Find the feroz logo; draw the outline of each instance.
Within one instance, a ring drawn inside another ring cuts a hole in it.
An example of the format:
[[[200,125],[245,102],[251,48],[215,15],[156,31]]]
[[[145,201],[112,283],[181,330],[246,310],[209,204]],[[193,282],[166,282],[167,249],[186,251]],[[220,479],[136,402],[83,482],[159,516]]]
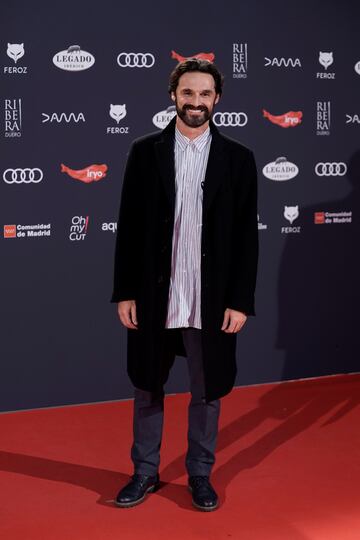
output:
[[[317,176],[344,176],[347,171],[347,167],[346,163],[342,162],[318,162],[315,167],[315,172]]]
[[[325,72],[320,72],[316,73],[316,77],[322,79],[335,79],[335,74],[336,73],[332,72],[333,73],[327,72],[328,67],[333,64],[333,52],[321,52],[320,50],[319,55],[319,63],[325,68]]]
[[[321,52],[320,50],[319,55],[319,62],[327,71],[327,69],[333,62],[333,52]]]
[[[161,111],[157,113],[153,116],[152,121],[155,126],[160,129],[164,129],[169,123],[176,115],[176,107],[172,105],[173,106],[169,106],[166,110]]]
[[[47,224],[42,224],[20,225],[21,224],[13,225],[4,225],[4,238],[30,238],[47,237],[51,236],[51,224],[49,223]]]
[[[24,43],[18,44],[13,44],[7,43],[7,56],[13,60],[15,64],[25,55]],[[13,74],[27,74],[27,66],[4,66],[4,73]]]
[[[352,211],[331,212],[324,211],[320,212],[314,212],[314,224],[341,224],[352,223]]]
[[[248,121],[248,118],[245,112],[216,112],[213,116],[213,121],[216,126],[231,127],[242,127],[246,125]]]
[[[296,127],[301,123],[303,115],[302,111],[290,111],[282,115],[275,116],[271,114],[263,108],[263,117],[268,119],[270,122],[283,128]]]
[[[71,222],[69,238],[72,241],[81,241],[85,239],[87,232],[89,220],[89,216],[74,216]]]
[[[248,52],[247,43],[233,43],[232,48],[233,73],[233,78],[247,78],[248,64]]]
[[[110,117],[116,120],[117,124],[125,117],[127,113],[125,104],[121,105],[116,105],[110,104],[110,112],[109,110]]]
[[[284,207],[284,211],[283,215],[290,223],[292,225],[295,220],[299,217],[299,207],[298,205],[294,206],[289,206],[285,205]],[[286,227],[281,227],[281,233],[284,234],[300,233],[301,231],[301,227],[299,226],[288,226]]]
[[[110,117],[115,120],[117,124],[126,116],[127,112],[125,104],[121,105],[116,105],[110,104],[110,108],[109,113]],[[110,126],[112,127],[107,127],[107,134],[129,134],[129,127],[127,126],[116,127]]]
[[[49,114],[45,113],[41,113],[43,118],[41,123],[45,123],[49,122],[51,123],[55,122],[60,123],[64,121],[64,122],[68,123],[73,122],[77,123],[81,121],[81,122],[85,122],[85,118],[83,113],[80,113],[76,114],[72,112],[68,114],[64,113],[51,113]]]
[[[301,69],[301,62],[299,58],[291,59],[293,58],[288,58],[286,59],[282,57],[280,58],[275,57],[273,58],[264,57],[265,61],[264,67],[270,67],[286,67],[284,68],[293,67],[291,68],[300,67]]]
[[[206,60],[212,63],[215,59],[215,54],[213,53],[205,53],[203,52],[199,53],[186,57],[179,54],[173,50],[171,52],[171,58],[172,58],[178,61],[179,63],[193,58],[199,59]]]
[[[130,52],[132,53],[121,52],[117,58],[117,62],[120,67],[141,68],[151,68],[155,63],[155,56],[151,53],[136,53]]]
[[[7,54],[15,63],[16,64],[18,60],[24,56],[25,52],[23,43],[19,44],[12,44],[8,43],[7,46]]]
[[[291,225],[299,216],[299,209],[298,205],[294,206],[284,206],[284,216],[290,223]]]
[[[3,176],[3,180],[8,184],[33,183],[39,183],[43,178],[43,171],[39,168],[17,168],[13,169],[9,168],[4,171]]]
[[[81,49],[80,45],[72,45],[66,50],[61,51],[55,54],[53,58],[53,62],[56,67],[63,70],[76,72],[81,71],[88,69],[94,65],[95,61],[94,56],[90,53]]]
[[[5,99],[5,137],[21,137],[22,121],[22,107],[21,98],[17,99]]]
[[[279,157],[273,162],[271,162],[264,166],[263,171],[263,175],[267,178],[271,180],[278,181],[286,181],[292,179],[297,176],[299,170],[296,164],[289,162],[286,157]]]
[[[108,167],[106,164],[99,165],[95,164],[80,170],[75,170],[68,167],[61,163],[61,172],[67,173],[71,177],[75,179],[79,180],[85,183],[89,183],[96,182],[105,178]]]

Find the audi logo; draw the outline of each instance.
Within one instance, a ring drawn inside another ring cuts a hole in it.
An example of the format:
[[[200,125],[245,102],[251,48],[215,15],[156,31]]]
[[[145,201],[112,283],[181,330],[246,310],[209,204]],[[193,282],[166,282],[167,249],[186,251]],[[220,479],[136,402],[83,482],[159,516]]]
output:
[[[136,67],[143,68],[141,67],[150,68],[155,64],[155,58],[153,54],[149,53],[127,53],[123,52],[118,55],[117,59],[117,63],[118,63],[120,67],[129,67],[133,68]]]
[[[343,162],[318,162],[315,167],[315,173],[319,176],[344,176],[347,171],[347,165]]]
[[[39,183],[43,178],[43,173],[41,169],[37,168],[17,168],[15,169],[9,168],[4,171],[3,175],[3,179],[7,184],[11,184],[16,183],[14,184],[27,183]]]
[[[248,116],[243,112],[216,112],[213,117],[214,124],[217,126],[230,127],[235,127],[237,126],[242,127],[246,125],[248,121]]]

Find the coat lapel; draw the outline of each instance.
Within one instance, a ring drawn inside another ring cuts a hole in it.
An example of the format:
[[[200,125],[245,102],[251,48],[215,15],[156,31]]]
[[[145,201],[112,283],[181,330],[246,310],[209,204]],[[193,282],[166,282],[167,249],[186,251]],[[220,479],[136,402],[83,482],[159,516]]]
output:
[[[208,161],[205,177],[203,199],[203,217],[206,218],[206,215],[213,201],[217,191],[220,186],[226,167],[226,155],[224,149],[224,142],[221,135],[213,123],[214,122],[210,122],[210,126],[212,138]]]
[[[155,149],[157,160],[163,183],[169,202],[173,214],[175,210],[175,170],[174,149],[175,127],[176,116],[163,131],[161,139],[155,143]]]

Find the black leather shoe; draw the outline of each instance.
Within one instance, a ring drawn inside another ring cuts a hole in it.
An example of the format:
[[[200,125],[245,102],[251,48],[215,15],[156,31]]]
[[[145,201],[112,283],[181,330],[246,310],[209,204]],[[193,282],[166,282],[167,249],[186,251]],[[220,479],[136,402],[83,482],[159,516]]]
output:
[[[189,489],[192,494],[192,502],[195,507],[203,511],[211,511],[215,510],[218,506],[218,497],[209,480],[208,476],[189,476]]]
[[[131,478],[131,481],[120,490],[114,502],[118,507],[131,507],[143,502],[147,494],[148,493],[156,491],[160,487],[159,475],[154,476],[150,476],[138,474],[134,474]]]

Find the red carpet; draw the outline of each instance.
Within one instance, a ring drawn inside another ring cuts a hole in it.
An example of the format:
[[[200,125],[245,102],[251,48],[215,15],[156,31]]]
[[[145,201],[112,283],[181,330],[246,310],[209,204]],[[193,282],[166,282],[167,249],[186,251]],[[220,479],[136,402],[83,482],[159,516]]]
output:
[[[236,389],[223,401],[217,460],[212,479],[221,499],[219,511],[207,514],[193,509],[185,484],[184,455],[186,444],[186,407],[190,395],[169,396],[166,401],[166,420],[162,454],[161,478],[164,486],[139,507],[125,510],[114,507],[110,501],[131,472],[130,451],[132,401],[0,414],[1,443],[0,460],[0,540],[194,540],[360,540],[360,408],[360,374],[319,379]]]

